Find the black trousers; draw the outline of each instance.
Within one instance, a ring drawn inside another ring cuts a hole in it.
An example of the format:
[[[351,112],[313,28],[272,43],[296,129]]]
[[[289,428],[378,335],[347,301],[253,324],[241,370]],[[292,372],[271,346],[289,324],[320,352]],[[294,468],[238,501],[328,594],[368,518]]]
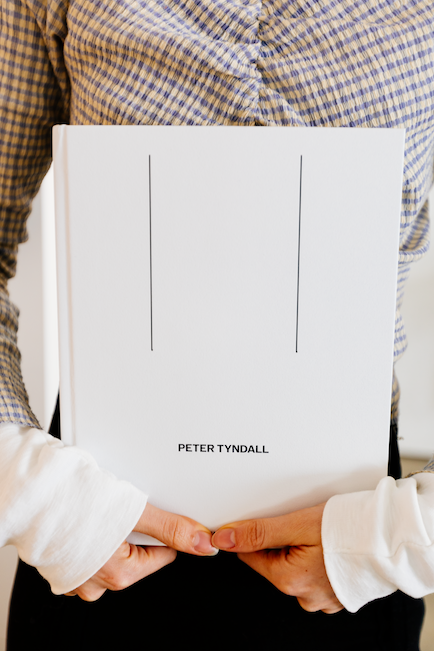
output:
[[[339,651],[417,651],[424,610],[423,602],[397,592],[389,597],[372,602],[355,614],[344,611],[331,615],[303,612],[295,598],[284,595],[231,554],[221,552],[214,558],[199,558],[179,553],[174,563],[122,592],[107,592],[98,602],[86,603],[75,597],[54,596],[47,583],[36,570],[20,561],[11,600],[7,650],[43,649],[47,651],[71,650],[120,649],[131,643],[138,649],[146,649],[157,644],[161,649],[177,648],[180,642],[209,648],[292,649],[296,651],[316,651],[324,647]],[[398,478],[400,469],[395,427],[391,427],[390,474]],[[59,436],[59,415],[57,409],[51,432]]]

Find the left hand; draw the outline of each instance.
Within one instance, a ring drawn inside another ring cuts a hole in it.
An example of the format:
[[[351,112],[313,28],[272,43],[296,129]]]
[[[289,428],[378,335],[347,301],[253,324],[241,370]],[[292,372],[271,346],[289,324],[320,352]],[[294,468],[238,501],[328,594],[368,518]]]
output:
[[[84,583],[66,594],[66,596],[78,595],[83,601],[96,601],[108,590],[116,591],[121,590],[152,574],[175,560],[177,550],[200,556],[211,556],[216,554],[217,550],[211,546],[211,532],[202,525],[187,517],[167,512],[148,503],[133,530],[156,538],[167,545],[163,547],[157,546],[139,546],[124,541],[106,563],[91,577]]]
[[[303,609],[311,612],[322,611],[329,614],[339,612],[343,607],[336,597],[326,574],[321,539],[321,524],[325,503],[278,517],[242,521],[229,524],[221,528],[213,535],[212,544],[219,549],[236,553],[240,559],[268,580],[285,594],[295,596]]]

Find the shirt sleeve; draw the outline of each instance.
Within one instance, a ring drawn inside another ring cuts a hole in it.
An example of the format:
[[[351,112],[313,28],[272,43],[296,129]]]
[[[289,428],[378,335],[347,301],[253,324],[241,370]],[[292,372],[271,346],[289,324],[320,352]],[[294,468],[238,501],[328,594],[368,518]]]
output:
[[[429,471],[416,474],[408,478],[396,480],[390,477],[382,479],[375,490],[334,496],[328,501],[324,511],[322,529],[324,556],[327,574],[337,597],[347,610],[355,612],[368,602],[389,595],[398,589],[414,598],[418,598],[434,592],[434,473]]]
[[[0,0],[0,233],[0,422],[12,422],[26,426],[40,426],[30,408],[20,369],[20,356],[17,346],[18,311],[8,297],[7,282],[15,273],[18,244],[27,240],[26,221],[31,209],[31,203],[51,162],[51,127],[58,122],[67,121],[69,101],[69,83],[63,60],[62,47],[66,32],[66,8],[60,0],[44,0],[30,4],[20,0]]]
[[[106,562],[135,526],[146,504],[146,496],[131,485],[100,469],[89,455],[74,447],[67,447],[41,430],[29,404],[20,369],[20,354],[17,347],[18,309],[9,300],[7,282],[15,273],[18,244],[27,239],[26,224],[32,201],[51,162],[51,128],[55,123],[68,121],[69,83],[63,60],[63,43],[66,33],[66,2],[58,0],[0,0],[0,336],[0,545],[14,544],[23,560],[37,568],[56,594],[71,591],[86,581]]]
[[[22,427],[12,424],[2,424],[0,428],[0,547],[11,543],[17,547],[20,558],[37,569],[50,584],[54,594],[62,594],[73,590],[93,576],[109,559],[138,522],[147,501],[146,495],[127,482],[118,480],[111,474],[98,468],[92,456],[74,446],[65,446],[62,442],[39,429]]]

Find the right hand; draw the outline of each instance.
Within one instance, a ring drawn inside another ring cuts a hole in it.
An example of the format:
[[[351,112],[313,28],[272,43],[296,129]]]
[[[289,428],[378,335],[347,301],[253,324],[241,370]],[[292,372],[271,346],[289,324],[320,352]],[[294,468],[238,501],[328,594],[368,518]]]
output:
[[[211,532],[203,526],[189,518],[173,514],[159,509],[151,505],[147,504],[134,530],[141,533],[147,534],[165,543],[167,547],[150,546],[146,547],[137,546],[124,541],[105,565],[86,582],[67,594],[67,596],[77,595],[85,601],[95,601],[101,597],[106,590],[118,591],[124,589],[172,562],[176,557],[176,550],[200,556],[209,556],[214,555],[219,551],[211,543]]]

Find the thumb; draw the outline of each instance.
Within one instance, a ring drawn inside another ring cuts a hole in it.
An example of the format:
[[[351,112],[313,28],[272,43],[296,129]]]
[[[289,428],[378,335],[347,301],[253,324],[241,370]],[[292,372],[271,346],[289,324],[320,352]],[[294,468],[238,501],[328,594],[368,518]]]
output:
[[[229,524],[219,529],[213,536],[212,541],[213,545],[219,549],[237,552],[253,552],[265,549],[293,546],[305,546],[321,544],[321,523],[323,510],[325,505],[321,505],[293,512],[282,516],[242,521]]]
[[[208,556],[217,554],[218,550],[211,543],[211,532],[204,526],[189,518],[162,510],[148,503],[145,508],[134,530],[151,536],[155,538],[171,548],[188,553],[202,556],[206,555]]]

